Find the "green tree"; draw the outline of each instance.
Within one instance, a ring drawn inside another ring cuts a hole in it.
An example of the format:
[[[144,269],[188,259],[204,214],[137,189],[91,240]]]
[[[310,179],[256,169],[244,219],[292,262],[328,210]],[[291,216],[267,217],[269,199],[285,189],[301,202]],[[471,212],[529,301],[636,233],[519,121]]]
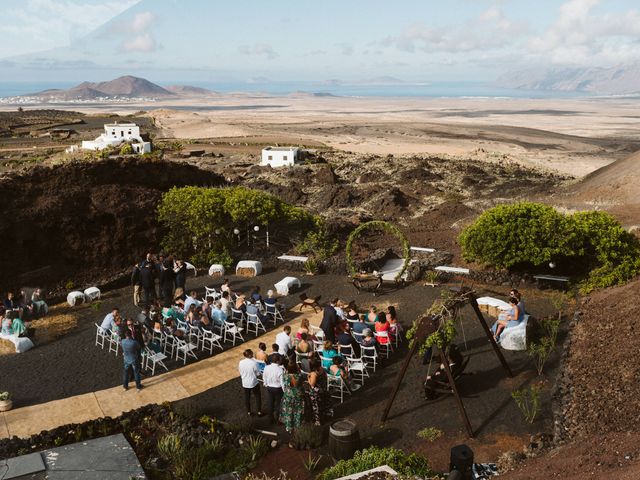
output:
[[[122,155],[129,155],[133,153],[133,149],[130,143],[124,143],[121,147],[119,152],[121,156]]]

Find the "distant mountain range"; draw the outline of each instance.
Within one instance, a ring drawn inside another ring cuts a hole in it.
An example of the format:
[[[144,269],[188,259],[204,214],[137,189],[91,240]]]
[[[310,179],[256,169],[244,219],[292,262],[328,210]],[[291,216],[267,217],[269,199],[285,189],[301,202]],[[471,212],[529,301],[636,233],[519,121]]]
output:
[[[181,97],[208,96],[216,93],[209,90],[197,87],[177,85],[164,88],[143,78],[131,76],[123,76],[113,80],[95,83],[91,82],[84,82],[67,90],[61,89],[50,89],[22,96],[25,97],[35,97],[44,101],[82,101],[102,99],[127,98],[160,98],[164,99]]]
[[[640,63],[636,63],[608,68],[597,67],[583,68],[562,67],[545,69],[531,69],[507,73],[498,78],[496,84],[500,87],[514,89],[577,92],[581,92],[605,95],[625,95],[640,94]]]

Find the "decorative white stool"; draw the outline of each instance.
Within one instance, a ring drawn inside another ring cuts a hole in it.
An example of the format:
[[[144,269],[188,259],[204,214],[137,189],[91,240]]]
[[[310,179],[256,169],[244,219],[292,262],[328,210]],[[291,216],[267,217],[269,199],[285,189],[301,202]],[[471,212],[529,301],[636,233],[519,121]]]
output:
[[[99,300],[101,296],[101,291],[96,287],[90,287],[84,290],[84,294],[86,301],[91,302],[97,300]]]
[[[301,283],[299,279],[295,277],[285,277],[274,285],[278,294],[282,296],[288,295],[290,290],[294,287],[301,288]]]
[[[86,300],[84,293],[79,291],[71,291],[67,296],[67,303],[72,307],[80,303],[84,303]]]
[[[244,260],[237,263],[236,269],[236,275],[249,276],[259,276],[262,270],[261,262],[248,260]]]

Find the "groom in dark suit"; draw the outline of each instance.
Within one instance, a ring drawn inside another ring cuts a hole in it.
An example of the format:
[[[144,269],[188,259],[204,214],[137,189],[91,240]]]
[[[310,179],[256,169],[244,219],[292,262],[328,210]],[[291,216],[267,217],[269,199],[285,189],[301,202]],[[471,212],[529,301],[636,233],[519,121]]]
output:
[[[337,303],[337,299],[334,299],[333,301],[325,306],[323,310],[323,318],[319,328],[324,332],[325,339],[335,343],[335,327],[337,323],[337,314],[335,308],[335,304]]]

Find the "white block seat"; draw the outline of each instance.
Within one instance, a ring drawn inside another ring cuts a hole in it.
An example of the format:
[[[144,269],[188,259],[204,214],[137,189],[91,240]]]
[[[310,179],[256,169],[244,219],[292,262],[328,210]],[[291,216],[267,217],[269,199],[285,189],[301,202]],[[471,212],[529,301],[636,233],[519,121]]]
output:
[[[238,261],[238,263],[236,266],[236,275],[243,275],[248,276],[247,272],[253,271],[252,276],[256,276],[260,275],[262,271],[262,267],[261,262],[257,261],[249,260]]]
[[[301,289],[301,283],[299,279],[295,277],[286,277],[274,284],[275,288],[279,296],[284,296],[288,295],[290,291],[294,288]]]
[[[225,273],[225,269],[223,265],[219,264],[211,264],[208,271],[209,276],[216,276],[223,277]]]
[[[95,287],[90,287],[86,289],[83,291],[86,301],[91,302],[97,300],[99,300],[101,296],[101,292],[99,288]]]
[[[86,299],[86,298],[83,292],[79,291],[71,291],[67,296],[67,303],[72,307],[82,303],[85,303]]]

